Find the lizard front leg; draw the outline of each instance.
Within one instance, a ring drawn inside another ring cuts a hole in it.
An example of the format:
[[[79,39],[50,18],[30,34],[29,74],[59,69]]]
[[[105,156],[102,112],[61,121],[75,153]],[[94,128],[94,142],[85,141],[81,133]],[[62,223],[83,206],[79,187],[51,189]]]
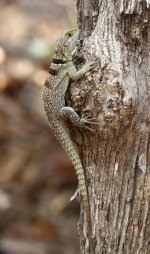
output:
[[[95,67],[98,61],[96,60],[89,62],[84,65],[79,71],[77,71],[72,61],[71,63],[70,63],[68,67],[68,74],[71,79],[76,81],[77,80],[81,78],[89,71]]]

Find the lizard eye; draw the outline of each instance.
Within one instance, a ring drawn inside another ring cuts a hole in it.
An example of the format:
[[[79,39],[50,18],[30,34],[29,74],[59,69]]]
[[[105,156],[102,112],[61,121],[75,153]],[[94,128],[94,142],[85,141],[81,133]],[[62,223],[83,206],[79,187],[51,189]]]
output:
[[[70,37],[73,35],[70,33],[67,34],[69,38]]]
[[[66,47],[68,46],[64,43],[63,46]]]

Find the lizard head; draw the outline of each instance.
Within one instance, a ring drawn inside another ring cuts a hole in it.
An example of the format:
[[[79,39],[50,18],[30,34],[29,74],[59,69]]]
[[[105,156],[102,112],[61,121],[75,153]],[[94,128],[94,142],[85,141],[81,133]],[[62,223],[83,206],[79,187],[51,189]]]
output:
[[[72,60],[73,57],[76,51],[77,47],[77,40],[79,33],[77,29],[74,29],[70,30],[66,32],[64,32],[58,40],[57,42],[56,51],[58,48],[59,52],[61,49],[61,54],[63,58],[63,60]]]

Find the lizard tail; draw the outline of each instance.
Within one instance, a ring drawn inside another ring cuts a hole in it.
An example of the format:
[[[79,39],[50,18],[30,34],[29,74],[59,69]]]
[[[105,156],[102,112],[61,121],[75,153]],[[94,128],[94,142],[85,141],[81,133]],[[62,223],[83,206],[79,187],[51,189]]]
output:
[[[59,126],[56,126],[58,127],[54,129],[54,133],[56,137],[61,144],[64,149],[67,153],[70,159],[73,164],[78,180],[79,188],[80,192],[80,196],[83,203],[84,209],[86,213],[86,217],[89,217],[90,215],[90,211],[89,202],[86,185],[85,180],[84,170],[79,156],[75,146],[74,145],[71,139],[69,132],[66,128],[65,126],[59,124]],[[89,220],[89,218],[86,219]]]

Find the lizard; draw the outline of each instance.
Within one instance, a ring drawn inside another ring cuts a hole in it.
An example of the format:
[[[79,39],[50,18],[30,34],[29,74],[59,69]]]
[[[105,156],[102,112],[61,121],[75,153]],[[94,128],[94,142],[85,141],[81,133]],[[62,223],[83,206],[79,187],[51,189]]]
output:
[[[73,62],[73,58],[76,52],[77,48],[77,43],[79,32],[77,29],[73,29],[63,33],[57,41],[54,53],[52,62],[50,67],[49,72],[44,85],[43,94],[44,107],[48,120],[50,127],[56,138],[62,146],[69,156],[74,166],[77,175],[79,188],[80,197],[83,203],[84,209],[86,213],[86,217],[89,222],[90,218],[90,212],[89,201],[85,179],[84,171],[82,163],[75,145],[72,140],[67,124],[68,119],[74,126],[81,128],[81,127],[90,128],[86,125],[89,123],[94,123],[86,117],[79,117],[79,116],[72,107],[65,106],[65,94],[68,87],[70,79],[77,81],[79,79],[83,77],[85,73],[86,73],[95,67],[97,61],[91,61],[86,63],[81,69],[77,71]]]

